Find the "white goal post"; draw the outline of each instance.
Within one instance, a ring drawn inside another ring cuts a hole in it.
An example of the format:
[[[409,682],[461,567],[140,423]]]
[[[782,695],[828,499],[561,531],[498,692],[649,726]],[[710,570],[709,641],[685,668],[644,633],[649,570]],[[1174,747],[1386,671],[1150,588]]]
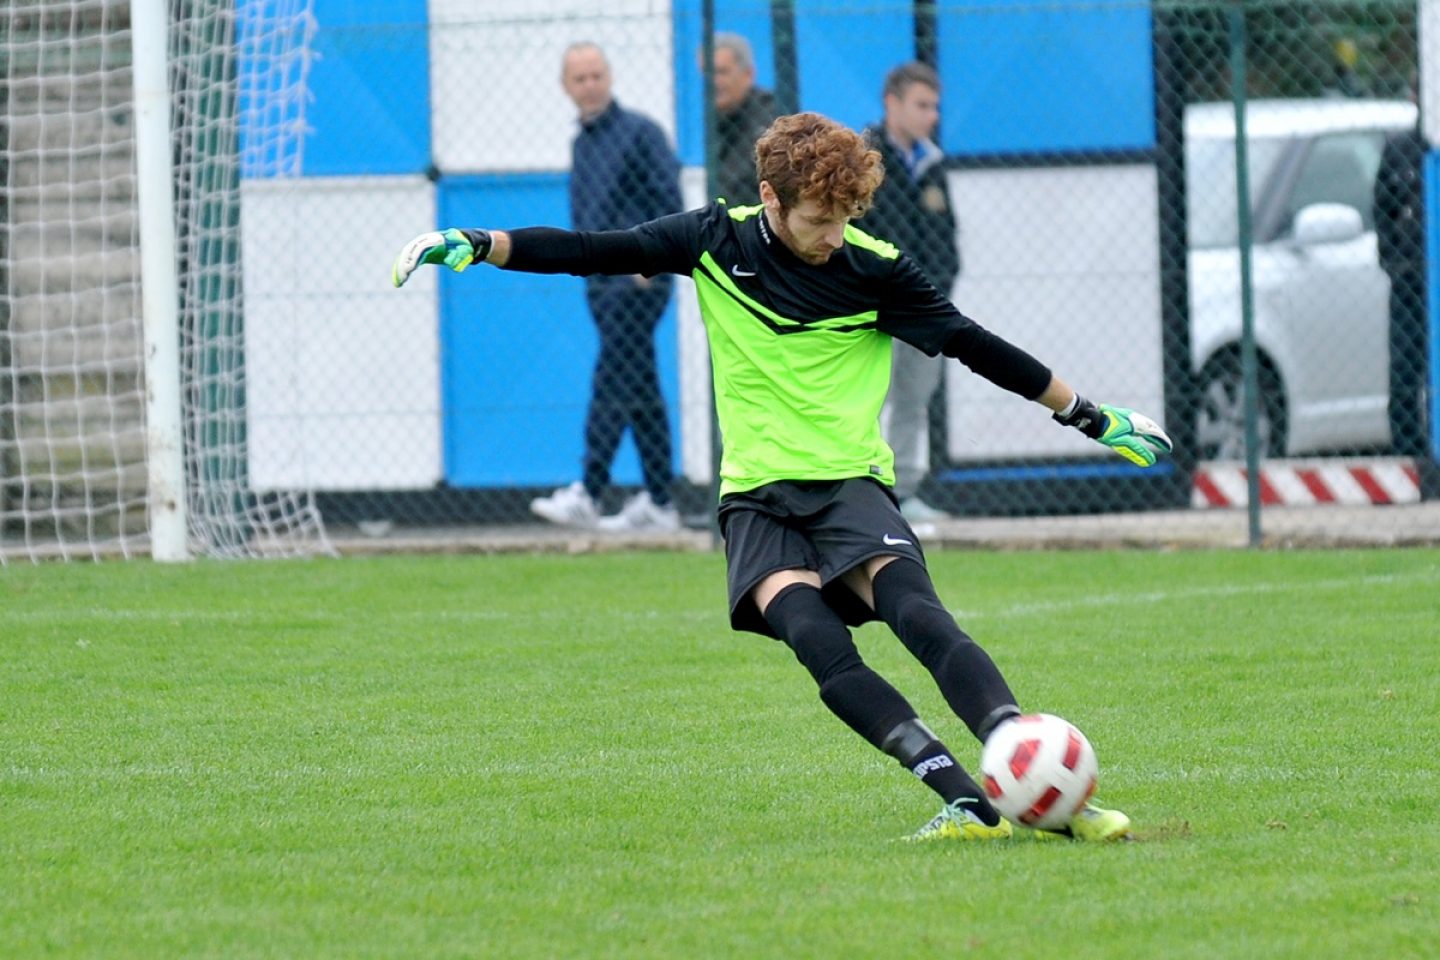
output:
[[[136,0],[132,5],[132,35],[137,195],[144,358],[146,442],[149,522],[153,559],[168,562],[188,560],[183,443],[181,428],[178,286],[175,237],[173,171],[170,140],[170,101],[167,75],[169,27],[165,0]]]
[[[0,27],[0,401],[0,564],[18,559],[130,557],[148,554],[165,562],[199,556],[284,556],[330,551],[313,495],[307,490],[256,492],[248,482],[240,199],[241,177],[292,177],[297,171],[313,22],[309,0],[13,0]]]

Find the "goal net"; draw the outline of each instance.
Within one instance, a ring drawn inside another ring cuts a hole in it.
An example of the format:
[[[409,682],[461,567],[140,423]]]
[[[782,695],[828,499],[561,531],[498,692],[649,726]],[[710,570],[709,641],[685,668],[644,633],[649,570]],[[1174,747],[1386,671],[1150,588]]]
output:
[[[15,559],[129,557],[151,551],[146,452],[146,363],[142,325],[138,203],[147,187],[137,182],[131,4],[114,0],[13,0],[0,27],[0,433],[0,563]],[[313,497],[309,491],[256,492],[247,481],[246,384],[240,218],[241,178],[284,178],[297,172],[313,20],[309,0],[134,0],[167,3],[169,75],[181,410],[188,552],[213,556],[284,556],[330,549]]]

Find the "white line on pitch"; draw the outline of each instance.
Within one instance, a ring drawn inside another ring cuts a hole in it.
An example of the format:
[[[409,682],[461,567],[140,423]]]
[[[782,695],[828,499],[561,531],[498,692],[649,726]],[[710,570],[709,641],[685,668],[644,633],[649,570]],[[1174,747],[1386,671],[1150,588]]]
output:
[[[1134,604],[1155,604],[1187,599],[1289,593],[1303,593],[1402,583],[1429,582],[1440,584],[1440,567],[1403,574],[1385,574],[1302,582],[1282,582],[1208,586],[1165,591],[1117,591],[1066,600],[1016,604],[1004,607],[950,610],[956,618],[1005,618]],[[0,623],[71,623],[92,619],[112,621],[194,623],[219,622],[235,623],[253,621],[256,615],[251,611],[179,610],[123,610],[90,608],[84,609],[8,611],[0,615]],[[519,610],[391,610],[388,619],[463,623],[520,620],[574,620],[574,612],[549,609]],[[592,608],[586,616],[659,623],[679,621],[692,622],[721,621],[726,617],[721,604],[712,609],[669,611],[628,608]],[[312,610],[304,615],[305,624],[316,625],[348,623],[349,617]]]
[[[1368,586],[1420,582],[1440,583],[1440,568],[1401,574],[1380,574],[1348,578],[1298,582],[1257,583],[1190,588],[1165,591],[1124,591],[1094,594],[1072,600],[1018,604],[998,609],[955,609],[950,612],[957,618],[992,617],[999,618],[1061,612],[1068,610],[1139,604],[1170,603],[1176,600],[1285,593],[1304,593],[1353,588],[1362,585]]]

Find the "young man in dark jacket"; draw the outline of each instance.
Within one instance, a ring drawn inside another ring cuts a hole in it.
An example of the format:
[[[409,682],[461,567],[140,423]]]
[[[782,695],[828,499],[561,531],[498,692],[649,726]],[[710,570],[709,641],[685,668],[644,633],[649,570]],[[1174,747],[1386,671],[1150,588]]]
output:
[[[913,259],[933,286],[948,298],[960,269],[957,231],[941,149],[931,140],[939,120],[940,82],[935,69],[914,61],[893,69],[886,77],[882,92],[884,120],[866,131],[866,138],[882,156],[886,176],[874,199],[874,206],[858,225],[867,232],[891,242]],[[929,470],[929,403],[943,381],[943,357],[928,356],[904,343],[894,345],[892,382],[886,410],[887,438],[895,453],[896,491],[903,515],[913,523],[943,519],[946,515],[921,499],[918,490]]]

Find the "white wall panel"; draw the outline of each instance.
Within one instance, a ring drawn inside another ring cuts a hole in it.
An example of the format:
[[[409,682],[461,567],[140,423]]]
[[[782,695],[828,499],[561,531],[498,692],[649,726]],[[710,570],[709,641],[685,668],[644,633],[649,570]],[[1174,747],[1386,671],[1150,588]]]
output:
[[[1151,165],[963,171],[950,174],[950,185],[959,220],[964,270],[952,297],[961,310],[991,330],[1032,353],[1090,400],[1137,408],[1158,419],[1163,414],[1163,390],[1157,176]],[[1060,429],[1039,407],[998,388],[958,365],[948,373],[949,456],[958,462],[1033,456],[1112,455],[1072,430]]]
[[[444,173],[569,169],[570,144],[576,132],[576,110],[560,85],[563,50],[571,43],[590,40],[603,48],[611,65],[615,95],[622,105],[651,117],[675,142],[675,110],[673,34],[669,3],[640,0],[530,0],[523,4],[453,0],[430,0],[433,156]]]
[[[433,186],[421,177],[244,181],[242,219],[246,323],[245,337],[251,484],[258,490],[309,487],[321,490],[426,488],[435,485],[442,476],[436,270],[422,269],[399,291],[390,284],[390,265],[401,244],[436,221]]]

